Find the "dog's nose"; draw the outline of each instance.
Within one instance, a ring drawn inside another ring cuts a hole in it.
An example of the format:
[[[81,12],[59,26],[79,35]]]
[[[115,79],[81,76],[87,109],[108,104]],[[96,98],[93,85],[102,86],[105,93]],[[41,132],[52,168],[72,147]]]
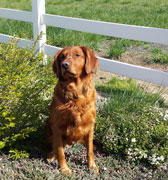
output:
[[[62,67],[66,69],[67,68],[69,67],[70,63],[68,62],[63,62],[62,65]]]

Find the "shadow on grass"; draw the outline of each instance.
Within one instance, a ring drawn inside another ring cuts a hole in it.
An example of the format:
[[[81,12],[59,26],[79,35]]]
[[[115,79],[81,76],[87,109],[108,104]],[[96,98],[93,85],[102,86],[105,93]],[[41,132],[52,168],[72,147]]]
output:
[[[29,133],[29,136],[24,139],[14,141],[16,142],[9,147],[11,148],[7,147],[2,150],[2,154],[3,153],[7,155],[11,154],[8,152],[12,149],[15,150],[15,149],[19,152],[25,152],[29,154],[29,158],[35,158],[40,159],[38,158],[46,159],[45,144],[45,128],[43,127],[41,127],[34,132]]]

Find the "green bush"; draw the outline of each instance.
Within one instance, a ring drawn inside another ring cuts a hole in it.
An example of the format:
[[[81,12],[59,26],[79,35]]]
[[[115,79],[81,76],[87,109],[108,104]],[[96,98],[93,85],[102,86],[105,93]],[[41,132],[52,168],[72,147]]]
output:
[[[37,129],[43,126],[47,116],[48,116],[48,105],[50,101],[52,94],[50,90],[54,83],[54,79],[53,74],[51,69],[50,60],[48,62],[45,66],[42,65],[43,61],[43,54],[37,54],[36,45],[35,41],[33,45],[29,50],[29,47],[23,48],[18,48],[17,46],[19,42],[15,38],[6,45],[1,44],[0,47],[0,149],[6,148],[11,152],[17,154],[14,156],[18,157],[18,152],[17,148],[21,145],[17,145],[16,141],[22,140],[28,137],[30,133],[37,131]],[[13,149],[14,146],[17,149]],[[25,154],[26,158],[27,156],[26,152]]]
[[[100,86],[96,87],[100,90],[110,94],[110,97],[106,104],[98,110],[97,121],[95,132],[95,140],[103,146],[104,150],[111,153],[116,153],[126,157],[132,161],[146,161],[153,165],[159,166],[164,164],[168,159],[168,110],[166,110],[166,106],[162,98],[161,98],[156,94],[147,94],[131,80],[120,80],[114,77],[111,82],[109,82],[107,86],[98,85]]]

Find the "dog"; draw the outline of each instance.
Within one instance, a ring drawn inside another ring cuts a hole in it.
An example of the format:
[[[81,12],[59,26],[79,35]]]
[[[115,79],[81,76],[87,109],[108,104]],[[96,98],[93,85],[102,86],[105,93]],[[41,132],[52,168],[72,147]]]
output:
[[[88,168],[90,169],[93,168],[98,174],[98,168],[95,163],[94,157],[93,146],[93,138],[95,122],[96,114],[96,106],[95,102],[96,98],[96,91],[93,83],[93,79],[92,74],[95,73],[98,67],[98,60],[95,55],[93,51],[87,47],[83,46],[73,46],[71,47],[67,47],[62,50],[59,50],[54,57],[53,70],[57,77],[58,81],[54,91],[53,99],[50,106],[50,116],[46,123],[47,137],[47,141],[51,146],[50,152],[48,154],[48,160],[52,161],[57,159],[60,169],[60,173],[66,174],[70,174],[72,173],[67,164],[65,158],[64,150],[63,148],[67,145],[71,145],[75,143],[82,143],[86,147],[87,151]]]

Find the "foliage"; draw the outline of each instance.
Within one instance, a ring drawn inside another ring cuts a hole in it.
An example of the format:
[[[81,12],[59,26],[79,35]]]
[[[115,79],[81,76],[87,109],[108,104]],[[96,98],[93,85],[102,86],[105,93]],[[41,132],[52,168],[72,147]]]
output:
[[[20,145],[17,146],[17,141],[27,138],[31,132],[34,132],[43,125],[45,120],[48,115],[48,106],[50,99],[51,93],[50,89],[54,82],[53,74],[50,65],[52,63],[48,63],[44,66],[42,65],[43,61],[43,54],[37,54],[36,45],[36,40],[31,48],[28,47],[24,48],[19,48],[16,46],[20,43],[16,39],[12,39],[7,45],[0,44],[0,110],[0,149],[7,148],[17,155],[18,153],[17,149],[19,149]],[[14,150],[13,149],[14,144],[15,145]]]
[[[96,128],[96,133],[95,137],[96,141],[102,145],[104,149],[108,152],[116,153],[126,157],[132,161],[147,161],[151,164],[157,166],[163,166],[168,159],[168,110],[165,110],[166,105],[164,103],[163,99],[156,94],[148,94],[146,93],[136,85],[134,81],[128,80],[121,80],[114,78],[105,86],[99,85],[98,89],[103,91],[109,93],[110,97],[108,101],[98,112]]]
[[[123,39],[117,39],[114,43],[113,42],[109,48],[108,53],[109,56],[113,58],[117,58],[117,59],[121,57],[122,53],[124,53],[126,51],[126,47],[128,47],[132,45],[133,43],[134,42],[129,40]]]
[[[149,58],[150,61],[153,62],[162,64],[166,64],[164,63],[168,64],[168,54],[163,52],[161,49],[157,48],[152,48],[151,53],[152,53]]]
[[[11,158],[14,159],[25,158],[29,157],[29,153],[28,153],[25,151],[19,151],[16,149],[8,151],[11,153]]]

